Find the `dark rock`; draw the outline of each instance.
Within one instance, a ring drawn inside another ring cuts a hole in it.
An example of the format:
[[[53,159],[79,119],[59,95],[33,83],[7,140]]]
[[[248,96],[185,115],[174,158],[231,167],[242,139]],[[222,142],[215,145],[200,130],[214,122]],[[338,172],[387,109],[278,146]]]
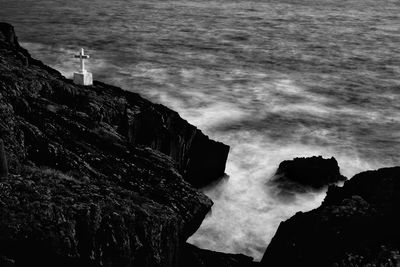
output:
[[[179,266],[187,238],[195,232],[210,209],[212,202],[204,195],[196,191],[187,181],[197,186],[203,185],[223,174],[228,150],[226,145],[210,140],[176,113],[163,106],[154,104],[133,93],[98,82],[90,87],[77,86],[57,72],[31,57],[27,51],[20,47],[11,26],[0,22],[0,127],[8,130],[3,139],[7,146],[7,158],[10,175],[0,180],[0,255],[12,260],[18,266]],[[200,156],[209,157],[204,162]]]
[[[261,262],[263,266],[400,266],[400,233],[399,229],[400,221],[398,214],[400,207],[400,167],[394,167],[364,172],[356,175],[350,180],[345,182],[344,187],[331,186],[323,203],[320,207],[312,211],[304,213],[298,213],[287,221],[282,222],[266,251]]]
[[[7,161],[4,144],[2,139],[0,137],[0,178],[3,178],[8,176],[8,168]]]
[[[4,58],[1,68],[0,79],[3,83],[4,96],[17,114],[34,120],[34,105],[45,105],[45,103],[32,103],[40,100],[54,102],[46,104],[56,108],[59,105],[85,114],[91,118],[93,123],[105,122],[116,129],[118,133],[135,145],[143,145],[162,152],[171,157],[178,163],[177,168],[187,181],[198,188],[218,179],[224,175],[225,167],[230,147],[222,143],[211,140],[198,129],[181,118],[179,114],[161,105],[154,104],[144,99],[137,94],[98,82],[92,87],[88,88],[74,85],[70,80],[66,80],[60,73],[46,66],[41,62],[32,58],[27,51],[19,46],[12,26],[6,23],[0,23],[0,49]],[[18,55],[22,55],[30,61],[28,68]],[[4,86],[9,87],[7,91]]]
[[[291,192],[302,192],[308,189],[318,190],[335,183],[346,180],[346,177],[340,174],[338,163],[335,158],[325,159],[320,156],[315,157],[303,158],[298,158],[281,162],[276,172],[272,182],[282,189]]]
[[[19,47],[19,44],[17,40],[13,26],[7,23],[1,22],[0,23],[0,40],[2,40],[5,44],[2,45],[7,45],[15,47]]]
[[[218,179],[223,177],[226,165],[227,158],[229,151],[229,146],[223,145],[212,140],[211,140],[200,132],[196,132],[192,140],[191,150],[189,151],[187,168],[185,170],[186,178],[190,183],[196,187],[202,187],[210,184]],[[207,173],[214,173],[214,176],[207,176]]]
[[[186,180],[196,187],[203,187],[220,178],[224,175],[225,167],[230,147],[221,143],[211,140],[196,128],[180,118],[178,113],[172,111],[161,105],[154,105],[149,108],[143,109],[139,112],[135,112],[130,109],[124,111],[124,118],[119,129],[123,135],[127,137],[130,142],[147,146],[162,152],[172,157],[178,164],[178,168],[184,176]]]
[[[190,266],[191,267],[212,267],[216,266],[221,267],[254,267],[258,266],[258,263],[254,262],[252,258],[241,254],[229,254],[217,252],[201,249],[195,246],[187,243],[185,247],[184,247],[182,267]]]
[[[3,267],[14,267],[15,265],[15,261],[11,259],[4,256],[0,255],[0,266]]]

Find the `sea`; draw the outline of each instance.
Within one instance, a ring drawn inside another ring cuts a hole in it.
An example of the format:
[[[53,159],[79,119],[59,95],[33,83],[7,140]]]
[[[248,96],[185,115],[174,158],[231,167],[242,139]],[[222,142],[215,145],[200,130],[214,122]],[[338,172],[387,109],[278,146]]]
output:
[[[270,182],[281,160],[318,155],[337,158],[342,174],[350,178],[361,171],[399,165],[400,157],[400,0],[123,0],[0,0],[0,20],[14,24],[20,43],[35,57],[69,77],[79,68],[79,62],[73,56],[82,47],[92,56],[87,65],[95,79],[138,93],[154,102],[161,103],[179,112],[182,117],[214,139],[224,142],[231,147],[225,177],[218,183],[201,190],[215,202],[212,210],[189,242],[203,248],[232,253],[242,253],[260,260],[279,224],[299,211],[307,211],[318,207],[326,194],[326,190],[296,194],[285,199]]]

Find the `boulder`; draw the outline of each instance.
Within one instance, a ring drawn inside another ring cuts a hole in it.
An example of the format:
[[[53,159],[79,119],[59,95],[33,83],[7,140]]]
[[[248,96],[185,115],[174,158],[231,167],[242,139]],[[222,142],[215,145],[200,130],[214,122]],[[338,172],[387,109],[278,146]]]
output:
[[[325,160],[322,156],[314,157],[302,158],[298,158],[281,162],[272,181],[271,182],[284,190],[291,192],[303,192],[310,189],[315,190],[319,190],[330,185],[346,180],[346,177],[340,174],[339,166],[334,156]]]

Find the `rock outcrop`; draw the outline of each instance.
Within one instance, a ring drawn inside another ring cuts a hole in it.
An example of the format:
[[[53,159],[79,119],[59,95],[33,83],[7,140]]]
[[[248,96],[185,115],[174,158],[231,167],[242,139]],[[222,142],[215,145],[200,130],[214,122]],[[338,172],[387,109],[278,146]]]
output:
[[[266,251],[261,262],[261,266],[400,266],[400,217],[397,213],[400,209],[400,167],[394,167],[364,172],[356,175],[350,180],[345,182],[344,187],[331,186],[324,201],[320,207],[312,211],[304,213],[300,212],[288,220],[281,223],[276,233]]]
[[[211,140],[200,131],[180,118],[179,114],[161,105],[150,105],[147,102],[139,111],[129,107],[125,109],[123,118],[119,130],[131,143],[144,145],[162,152],[172,157],[178,164],[178,170],[180,170],[186,180],[196,187],[203,187],[220,178],[224,175],[225,167],[229,151],[229,147],[221,143]]]
[[[5,23],[0,23],[0,47],[11,61],[3,62],[0,78],[4,83],[10,82],[15,85],[19,84],[18,88],[13,88],[14,95],[9,97],[15,112],[28,114],[31,110],[30,98],[47,100],[85,114],[96,122],[103,122],[113,127],[119,135],[135,145],[143,145],[159,151],[169,156],[177,162],[177,168],[186,180],[196,187],[204,186],[224,175],[226,161],[230,147],[222,143],[211,140],[195,127],[184,120],[175,112],[161,105],[151,103],[138,95],[100,82],[95,82],[93,87],[87,88],[73,85],[70,80],[66,80],[61,74],[31,57],[28,52],[19,45],[12,26]]]
[[[315,157],[303,158],[298,158],[281,162],[275,174],[274,180],[270,181],[282,189],[295,192],[302,192],[308,189],[318,190],[341,181],[345,181],[347,178],[340,174],[339,166],[335,158],[325,159],[320,156]]]
[[[154,104],[133,93],[98,82],[89,88],[75,85],[55,70],[32,58],[27,51],[19,46],[11,25],[0,22],[0,127],[8,132],[3,137],[7,156],[9,175],[0,180],[0,263],[5,266],[175,266],[181,266],[186,239],[195,232],[210,209],[213,202],[190,186],[201,186],[223,175],[229,146],[211,140],[168,108]]]

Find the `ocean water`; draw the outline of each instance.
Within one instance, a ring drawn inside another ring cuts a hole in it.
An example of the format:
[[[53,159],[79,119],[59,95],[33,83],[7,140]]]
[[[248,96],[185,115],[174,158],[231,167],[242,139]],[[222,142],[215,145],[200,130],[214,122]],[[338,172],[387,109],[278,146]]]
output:
[[[128,0],[0,0],[0,20],[12,23],[15,27],[21,43],[36,57],[70,77],[80,64],[72,57],[82,46],[92,57],[87,65],[95,78],[139,93],[155,102],[162,103],[179,112],[183,118],[202,129],[206,134],[231,146],[226,172],[228,176],[218,183],[202,190],[215,202],[213,209],[198,231],[189,241],[201,247],[226,252],[247,254],[259,260],[281,221],[287,219],[298,211],[306,211],[318,207],[325,195],[324,191],[304,194],[288,199],[278,198],[276,190],[267,183],[282,160],[300,156],[320,155],[337,158],[343,174],[349,177],[364,170],[400,164],[400,2],[396,0],[212,0],[148,0],[144,1]]]

